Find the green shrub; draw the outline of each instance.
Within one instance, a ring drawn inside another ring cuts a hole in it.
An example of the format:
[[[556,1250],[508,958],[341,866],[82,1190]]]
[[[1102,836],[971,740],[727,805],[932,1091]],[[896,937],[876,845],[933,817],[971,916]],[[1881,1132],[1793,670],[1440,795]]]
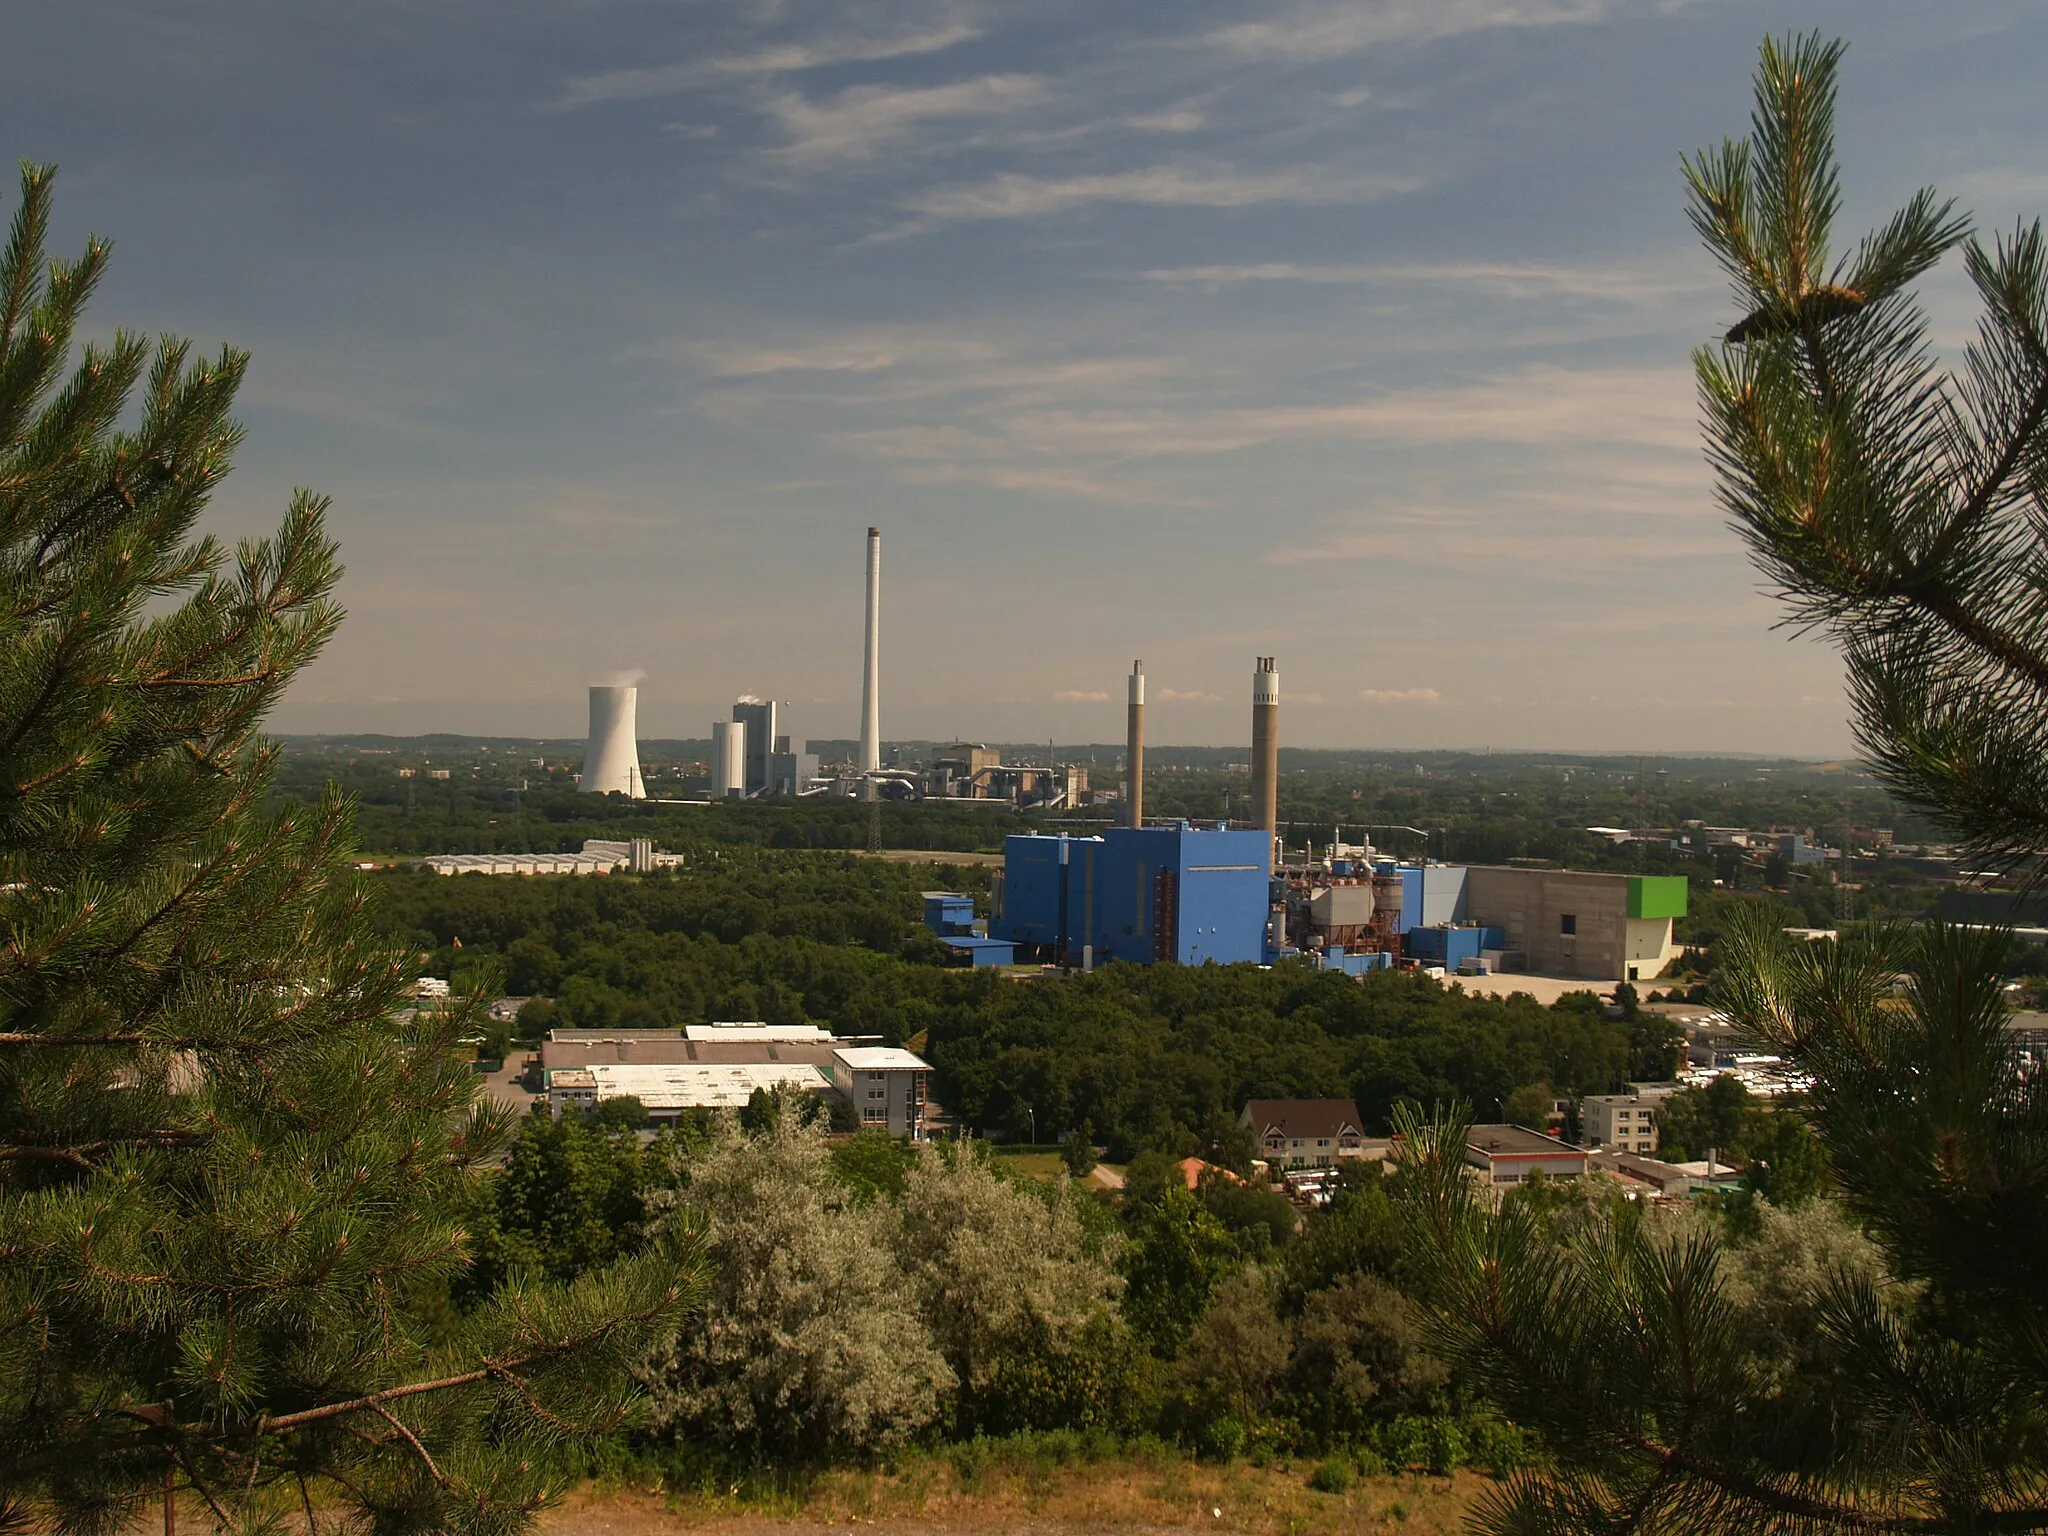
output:
[[[1244,1449],[1248,1436],[1246,1425],[1234,1416],[1224,1415],[1207,1421],[1197,1426],[1194,1435],[1196,1453],[1207,1459],[1226,1462],[1235,1459]]]
[[[1528,1466],[1533,1459],[1533,1449],[1524,1431],[1512,1422],[1490,1414],[1475,1414],[1466,1418],[1462,1425],[1469,1463],[1503,1476]]]
[[[1317,1464],[1309,1479],[1309,1486],[1316,1491],[1334,1495],[1348,1492],[1356,1480],[1356,1471],[1352,1462],[1347,1458],[1331,1458]]]

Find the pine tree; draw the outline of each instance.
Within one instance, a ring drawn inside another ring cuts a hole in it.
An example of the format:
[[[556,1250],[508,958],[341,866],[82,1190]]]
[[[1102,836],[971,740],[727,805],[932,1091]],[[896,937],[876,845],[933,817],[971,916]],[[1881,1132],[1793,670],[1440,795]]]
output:
[[[1809,37],[1763,45],[1752,138],[1688,160],[1692,222],[1733,282],[1745,318],[1694,357],[1720,499],[1787,603],[1793,624],[1826,629],[1845,651],[1857,737],[1880,779],[1901,796],[1928,810],[1984,860],[2024,861],[2048,846],[2048,454],[2048,252],[2038,220],[1985,247],[1932,190],[1921,190],[1883,227],[1838,258],[1831,248],[1841,198],[1832,133],[1840,44]],[[1908,286],[1958,244],[1983,312],[1959,372],[1945,373],[1928,350],[1926,321]]]
[[[1623,1205],[1557,1234],[1526,1201],[1492,1207],[1469,1180],[1460,1118],[1405,1114],[1402,1189],[1437,1350],[1548,1445],[1551,1465],[1509,1479],[1483,1513],[1484,1524],[1513,1532],[2020,1532],[2048,1528],[2048,1079],[2023,1072],[2008,1044],[2001,976],[2011,939],[1999,931],[1873,929],[1811,946],[1788,939],[1764,908],[1736,912],[1722,942],[1722,1002],[1744,1029],[1810,1074],[1809,1112],[1843,1203],[1875,1241],[1885,1273],[1833,1267],[1760,1297],[1730,1277],[1739,1259],[1710,1227],[1658,1223]],[[1964,239],[1964,225],[1927,191],[1841,262],[1828,249],[1839,198],[1831,132],[1840,46],[1810,37],[1763,45],[1752,139],[1689,162],[1695,225],[1735,279],[1744,318],[1696,361],[1722,498],[1801,623],[1824,625],[1844,649],[1860,738],[1890,786],[1938,814],[1982,854],[2018,862],[2048,849],[2048,570],[2042,555],[2048,404],[2048,267],[2038,225],[1965,257],[1987,313],[1959,378],[1937,373],[1906,285]]]
[[[274,537],[227,551],[193,529],[241,438],[229,413],[247,358],[124,334],[71,360],[80,315],[109,260],[98,238],[73,262],[45,260],[52,171],[24,165],[19,203],[0,262],[0,1522],[97,1533],[134,1521],[143,1502],[179,1492],[227,1530],[329,1511],[379,1531],[514,1530],[555,1484],[556,1446],[632,1410],[626,1367],[677,1318],[695,1285],[691,1256],[672,1247],[561,1290],[516,1280],[467,1319],[437,1325],[449,1282],[466,1261],[462,1193],[505,1127],[476,1093],[456,1040],[479,1022],[480,1000],[414,1010],[405,1001],[413,955],[376,935],[350,857],[350,807],[332,795],[310,809],[267,804],[277,750],[257,734],[267,710],[335,630],[337,565],[318,497],[299,492]]]

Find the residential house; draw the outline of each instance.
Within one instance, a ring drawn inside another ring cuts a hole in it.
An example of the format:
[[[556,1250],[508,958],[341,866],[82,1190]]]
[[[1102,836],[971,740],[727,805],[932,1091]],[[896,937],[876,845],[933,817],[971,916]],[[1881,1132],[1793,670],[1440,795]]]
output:
[[[1252,1132],[1258,1153],[1275,1176],[1290,1168],[1335,1167],[1341,1159],[1359,1158],[1368,1154],[1360,1116],[1352,1099],[1250,1100],[1240,1113],[1240,1123]]]

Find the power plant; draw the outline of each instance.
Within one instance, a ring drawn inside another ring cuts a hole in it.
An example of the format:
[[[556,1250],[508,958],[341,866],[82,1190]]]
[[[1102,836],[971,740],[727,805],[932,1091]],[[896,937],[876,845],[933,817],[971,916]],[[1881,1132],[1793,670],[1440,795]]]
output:
[[[805,751],[805,739],[782,732],[779,703],[747,695],[734,702],[730,721],[717,721],[712,724],[711,789],[712,799],[810,795],[821,789],[817,755]]]
[[[645,785],[638,757],[636,727],[637,687],[631,684],[593,684],[589,689],[589,734],[579,788],[582,792],[603,794],[620,793],[636,800],[645,797]]]

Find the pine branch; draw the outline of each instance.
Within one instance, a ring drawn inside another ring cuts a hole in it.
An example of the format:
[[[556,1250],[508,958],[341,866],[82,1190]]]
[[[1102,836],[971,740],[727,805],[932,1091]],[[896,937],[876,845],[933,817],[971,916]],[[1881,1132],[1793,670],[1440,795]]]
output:
[[[90,1436],[62,1447],[0,1460],[0,1479],[12,1478],[79,1457],[106,1458],[131,1450],[180,1441],[224,1445],[241,1443],[259,1437],[279,1436],[367,1413],[379,1413],[393,1404],[494,1382],[513,1383],[524,1389],[521,1373],[602,1347],[622,1329],[670,1315],[684,1295],[680,1287],[671,1286],[655,1305],[606,1319],[581,1334],[509,1358],[488,1360],[474,1368],[285,1414],[205,1426],[183,1424],[171,1418],[168,1405],[148,1405],[163,1417],[148,1428],[113,1436]],[[142,1409],[129,1409],[130,1416],[140,1416]]]

